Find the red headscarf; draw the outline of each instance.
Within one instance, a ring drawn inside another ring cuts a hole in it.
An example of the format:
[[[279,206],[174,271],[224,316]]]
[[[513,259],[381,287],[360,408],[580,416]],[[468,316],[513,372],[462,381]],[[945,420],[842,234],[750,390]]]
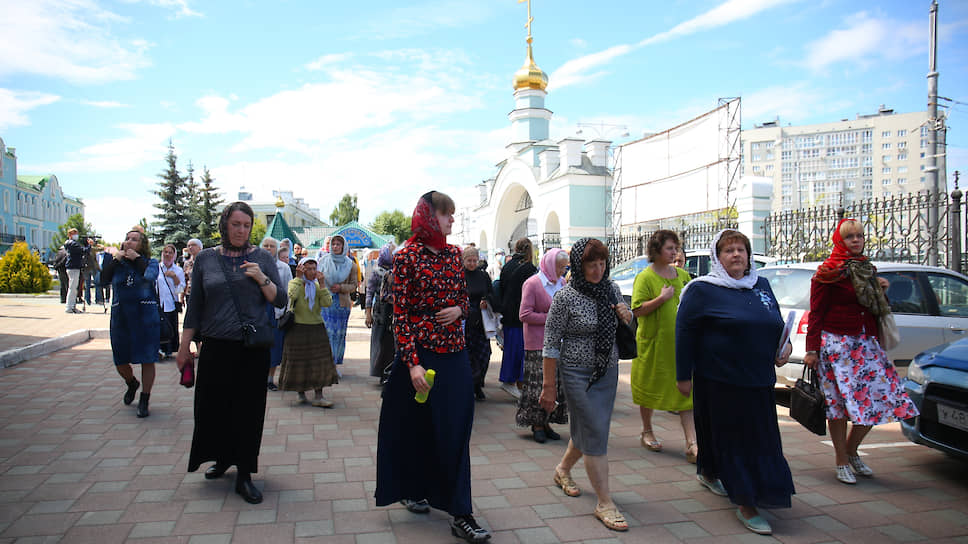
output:
[[[432,196],[435,191],[431,191],[422,195],[412,215],[411,228],[413,235],[407,242],[409,244],[415,241],[419,241],[424,244],[436,249],[443,249],[446,245],[446,236],[442,233],[433,203]]]
[[[845,221],[855,221],[849,218],[845,218],[840,220],[832,236],[834,247],[831,255],[818,268],[814,276],[817,281],[823,283],[834,283],[847,277],[847,264],[849,260],[861,261],[865,261],[869,258],[863,255],[852,255],[844,242],[840,232],[840,228]]]

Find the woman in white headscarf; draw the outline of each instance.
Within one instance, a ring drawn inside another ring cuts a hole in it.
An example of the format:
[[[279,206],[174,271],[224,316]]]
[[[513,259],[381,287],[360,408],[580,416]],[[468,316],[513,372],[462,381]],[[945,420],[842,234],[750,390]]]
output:
[[[333,305],[322,309],[322,314],[328,334],[334,361],[336,365],[341,365],[344,358],[346,333],[350,314],[353,304],[349,294],[355,291],[359,282],[358,265],[350,255],[344,237],[340,235],[333,235],[330,241],[328,253],[322,255],[319,259],[319,269],[323,276],[326,286],[333,296]]]
[[[766,278],[759,278],[753,263],[749,238],[736,230],[726,229],[716,234],[711,247],[711,272],[689,282],[681,294],[676,320],[676,385],[683,397],[693,392],[695,426],[698,439],[697,480],[714,494],[728,497],[737,507],[736,516],[751,532],[771,535],[772,527],[756,508],[790,508],[794,487],[789,467],[783,455],[775,401],[775,368],[787,363],[792,347],[788,342],[778,349],[784,324],[777,301]]]
[[[332,298],[329,291],[321,287],[317,280],[324,281],[317,271],[317,264],[314,258],[306,257],[301,260],[296,271],[296,277],[289,282],[287,292],[292,302],[294,322],[286,337],[283,349],[279,386],[283,391],[297,391],[300,403],[305,404],[309,402],[304,391],[315,390],[315,398],[312,402],[313,406],[328,408],[333,407],[333,402],[323,397],[322,388],[339,382],[320,310],[332,304]]]

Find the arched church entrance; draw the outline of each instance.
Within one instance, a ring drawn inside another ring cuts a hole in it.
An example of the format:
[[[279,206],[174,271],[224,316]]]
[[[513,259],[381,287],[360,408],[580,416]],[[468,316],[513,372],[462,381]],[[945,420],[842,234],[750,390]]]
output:
[[[533,239],[537,234],[536,221],[531,218],[532,204],[531,196],[521,184],[514,184],[507,189],[501,200],[496,215],[495,236],[494,243],[495,249],[503,249],[509,253],[513,253],[513,245],[516,240],[523,237],[529,237]]]

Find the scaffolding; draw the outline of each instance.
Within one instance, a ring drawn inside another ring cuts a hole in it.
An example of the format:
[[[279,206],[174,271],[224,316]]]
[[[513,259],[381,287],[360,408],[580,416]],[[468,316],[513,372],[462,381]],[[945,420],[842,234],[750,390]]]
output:
[[[725,196],[727,218],[721,218],[723,221],[736,214],[736,198],[735,194],[739,187],[741,161],[742,157],[741,126],[741,97],[727,97],[718,99],[718,108],[722,108],[719,113],[720,147],[719,155],[720,163],[724,175],[720,177],[720,191],[724,192]],[[721,186],[725,182],[725,187]]]

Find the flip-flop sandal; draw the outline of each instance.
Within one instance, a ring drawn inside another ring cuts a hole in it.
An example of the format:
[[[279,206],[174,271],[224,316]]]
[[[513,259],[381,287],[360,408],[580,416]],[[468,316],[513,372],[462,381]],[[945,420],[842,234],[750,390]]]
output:
[[[595,510],[594,515],[610,530],[623,532],[628,530],[629,526],[623,515],[621,514],[617,508],[610,508],[612,509],[600,510]]]
[[[554,480],[555,484],[557,484],[568,497],[576,497],[581,494],[581,490],[569,474],[563,474],[555,471]]]
[[[643,447],[650,450],[654,452],[658,452],[662,451],[663,447],[661,442],[655,435],[652,429],[648,429],[650,430],[643,431],[640,436],[640,442]],[[652,435],[653,440],[646,439],[646,434]]]

